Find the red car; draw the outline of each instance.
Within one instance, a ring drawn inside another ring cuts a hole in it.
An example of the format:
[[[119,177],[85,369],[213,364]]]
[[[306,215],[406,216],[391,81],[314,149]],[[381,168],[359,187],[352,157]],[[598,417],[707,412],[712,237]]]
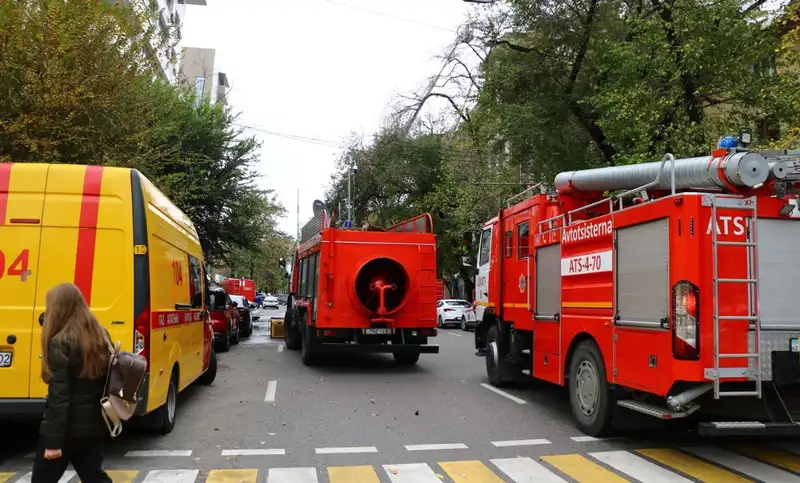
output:
[[[241,317],[234,303],[225,291],[219,287],[208,290],[206,303],[214,333],[214,342],[218,347],[218,351],[225,352],[229,350],[231,345],[239,344],[240,338],[240,329]]]

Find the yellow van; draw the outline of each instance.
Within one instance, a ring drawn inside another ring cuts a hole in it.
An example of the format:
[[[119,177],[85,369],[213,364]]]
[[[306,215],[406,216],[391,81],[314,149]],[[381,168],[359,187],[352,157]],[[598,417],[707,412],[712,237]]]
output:
[[[19,418],[41,415],[47,388],[40,375],[41,361],[40,339],[46,291],[60,282],[73,282],[81,289],[96,316],[123,350],[144,354],[149,363],[137,415],[149,414],[158,432],[170,433],[175,423],[177,393],[193,383],[212,384],[216,374],[216,356],[212,348],[213,334],[204,305],[205,278],[201,245],[192,221],[137,170],[122,168],[57,164],[0,163],[0,418]]]

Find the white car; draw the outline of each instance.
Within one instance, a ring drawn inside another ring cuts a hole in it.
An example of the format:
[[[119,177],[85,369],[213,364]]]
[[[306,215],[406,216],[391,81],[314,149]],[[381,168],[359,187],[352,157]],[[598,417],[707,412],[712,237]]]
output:
[[[267,295],[262,303],[262,307],[267,308],[271,308],[277,310],[279,309],[279,303],[278,298],[272,295]]]
[[[442,299],[437,302],[438,327],[441,328],[448,326],[458,326],[465,331],[476,326],[477,322],[474,306],[466,300],[456,299]]]

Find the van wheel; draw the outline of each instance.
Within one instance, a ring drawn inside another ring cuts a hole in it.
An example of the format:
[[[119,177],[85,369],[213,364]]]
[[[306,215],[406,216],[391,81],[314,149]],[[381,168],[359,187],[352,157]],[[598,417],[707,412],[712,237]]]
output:
[[[217,362],[216,353],[212,346],[210,356],[209,365],[207,369],[197,380],[198,384],[206,386],[213,383],[215,379],[217,371]]]
[[[596,437],[609,433],[614,425],[612,420],[614,396],[613,390],[609,388],[603,359],[596,344],[592,341],[583,341],[576,348],[571,358],[568,386],[569,390],[569,397],[573,415],[580,430],[587,435]]]
[[[508,381],[503,380],[502,363],[502,355],[500,354],[499,339],[499,331],[497,325],[495,324],[488,329],[486,337],[485,364],[488,378],[491,385],[497,387],[502,387],[506,385]]]
[[[156,430],[159,434],[169,434],[173,429],[175,424],[177,408],[177,396],[178,392],[177,387],[177,381],[176,372],[173,371],[169,384],[166,402],[155,412]]]

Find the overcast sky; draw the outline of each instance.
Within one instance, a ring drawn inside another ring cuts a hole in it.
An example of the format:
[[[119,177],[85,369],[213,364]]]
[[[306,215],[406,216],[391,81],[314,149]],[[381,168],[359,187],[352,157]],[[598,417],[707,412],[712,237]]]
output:
[[[206,7],[188,6],[183,31],[183,46],[216,48],[217,70],[227,73],[231,85],[230,102],[236,111],[241,111],[240,123],[262,131],[250,131],[263,142],[259,170],[263,175],[261,186],[274,190],[290,214],[281,221],[280,228],[293,236],[296,232],[297,189],[300,188],[300,219],[302,224],[310,217],[313,199],[323,199],[342,141],[354,132],[368,136],[375,132],[395,94],[416,91],[438,72],[441,63],[434,56],[443,55],[455,37],[455,31],[470,10],[481,7],[458,0],[208,0]],[[319,139],[322,143],[302,142],[263,131]]]

